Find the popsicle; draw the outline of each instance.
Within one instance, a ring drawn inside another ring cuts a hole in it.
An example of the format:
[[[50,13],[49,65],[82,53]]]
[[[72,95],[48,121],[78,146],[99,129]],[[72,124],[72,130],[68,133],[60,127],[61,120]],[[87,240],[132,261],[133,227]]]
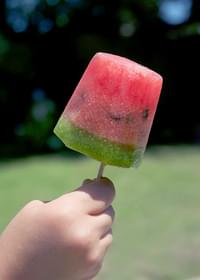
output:
[[[91,157],[101,162],[106,165],[111,165],[123,167],[139,166],[146,146],[154,117],[160,94],[162,85],[162,77],[155,72],[135,62],[123,57],[107,53],[97,53],[91,60],[58,122],[54,130],[55,134],[63,141],[66,146],[81,153]]]

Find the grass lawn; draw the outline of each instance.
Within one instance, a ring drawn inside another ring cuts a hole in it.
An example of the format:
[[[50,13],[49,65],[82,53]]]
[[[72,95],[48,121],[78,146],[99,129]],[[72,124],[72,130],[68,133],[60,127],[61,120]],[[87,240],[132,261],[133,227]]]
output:
[[[148,150],[141,166],[138,170],[107,167],[104,174],[114,181],[117,191],[116,199],[114,204],[116,211],[116,219],[114,229],[114,243],[106,259],[105,264],[96,280],[155,280],[159,279],[168,280],[184,280],[200,276],[200,147],[154,147]],[[34,199],[52,199],[80,185],[84,178],[94,178],[97,172],[98,163],[92,160],[84,158],[72,158],[53,156],[37,156],[28,158],[4,162],[0,162],[0,232],[18,210],[28,201]]]

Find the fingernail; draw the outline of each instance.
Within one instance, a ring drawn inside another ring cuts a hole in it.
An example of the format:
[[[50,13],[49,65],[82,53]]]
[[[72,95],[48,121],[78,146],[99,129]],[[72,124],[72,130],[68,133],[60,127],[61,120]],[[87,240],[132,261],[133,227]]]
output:
[[[105,183],[109,184],[113,186],[114,184],[113,183],[109,178],[105,177],[101,177],[100,180],[104,183]]]
[[[82,184],[83,185],[85,185],[90,183],[94,180],[89,179],[85,179]]]

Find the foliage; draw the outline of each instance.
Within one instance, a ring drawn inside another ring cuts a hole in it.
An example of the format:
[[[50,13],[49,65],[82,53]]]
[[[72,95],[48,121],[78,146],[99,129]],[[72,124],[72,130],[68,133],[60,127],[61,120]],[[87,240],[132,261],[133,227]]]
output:
[[[164,75],[164,87],[152,133],[151,142],[167,143],[176,142],[199,142],[200,125],[198,85],[198,71],[200,54],[199,50],[200,46],[199,15],[200,8],[199,1],[193,0],[150,0],[146,1],[136,0],[113,0],[109,1],[87,0],[2,0],[0,4],[0,116],[2,129],[0,155],[17,154],[51,149],[48,144],[52,134],[52,128],[63,109],[89,60],[96,51],[105,51],[125,56],[144,64]],[[36,122],[30,117],[33,104],[33,93],[38,89],[42,90],[47,98],[54,105],[54,113],[47,118],[47,124]],[[26,137],[22,139],[18,127],[26,127]],[[35,134],[38,128],[40,136],[39,142]]]

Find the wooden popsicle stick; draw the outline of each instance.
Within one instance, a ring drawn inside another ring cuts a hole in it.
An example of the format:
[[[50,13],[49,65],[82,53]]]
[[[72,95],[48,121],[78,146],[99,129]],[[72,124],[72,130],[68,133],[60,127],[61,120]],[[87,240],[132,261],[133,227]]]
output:
[[[103,175],[103,173],[105,166],[103,163],[101,163],[98,171],[97,179],[100,179]]]

